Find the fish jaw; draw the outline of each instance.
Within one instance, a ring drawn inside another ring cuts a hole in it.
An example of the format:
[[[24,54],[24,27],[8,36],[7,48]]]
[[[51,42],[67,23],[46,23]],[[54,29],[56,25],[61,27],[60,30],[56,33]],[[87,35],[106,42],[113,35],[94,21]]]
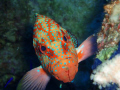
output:
[[[67,58],[60,60],[54,65],[52,74],[56,79],[65,82],[63,83],[71,82],[74,78],[76,74],[78,71],[78,64],[77,60],[72,59],[74,58],[68,57]]]

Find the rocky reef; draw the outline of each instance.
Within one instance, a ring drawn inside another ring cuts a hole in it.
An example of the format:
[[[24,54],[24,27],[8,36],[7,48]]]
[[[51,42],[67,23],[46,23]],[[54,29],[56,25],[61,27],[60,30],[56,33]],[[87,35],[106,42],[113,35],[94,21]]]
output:
[[[120,41],[120,1],[113,1],[115,2],[110,2],[112,3],[105,6],[104,7],[106,13],[102,23],[102,27],[99,33],[98,32],[98,37],[97,41],[98,45],[99,54],[97,54],[97,58],[101,60],[102,61],[110,58],[110,57],[115,50],[117,50],[119,41]]]
[[[100,89],[105,90],[113,90],[120,89],[120,81],[119,83],[120,77],[119,78],[120,74],[120,56],[120,0],[112,0],[110,4],[104,6],[105,11],[106,13],[102,23],[102,26],[100,32],[97,34],[98,36],[97,42],[98,46],[98,53],[97,53],[95,62],[93,66],[93,72],[91,76],[91,79],[94,81],[93,84],[98,85]]]

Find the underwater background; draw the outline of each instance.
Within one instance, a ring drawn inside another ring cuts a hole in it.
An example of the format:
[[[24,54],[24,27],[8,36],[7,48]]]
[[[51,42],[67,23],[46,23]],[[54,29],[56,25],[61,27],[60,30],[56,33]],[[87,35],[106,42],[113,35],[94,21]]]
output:
[[[102,33],[101,28],[104,17],[106,12],[104,12],[104,8],[103,7],[111,2],[110,0],[1,0],[0,7],[1,8],[0,12],[0,90],[16,90],[17,84],[18,86],[19,81],[26,72],[40,65],[40,63],[35,53],[33,46],[33,28],[35,20],[35,15],[36,13],[47,16],[53,19],[54,20],[61,26],[72,33],[77,38],[79,46],[88,36],[89,36],[93,34],[101,33]],[[94,85],[92,80],[90,80],[90,76],[94,69],[103,62],[102,60],[106,59],[110,59],[119,53],[120,53],[120,42],[119,44],[120,39],[118,39],[114,46],[108,46],[107,52],[102,49],[107,47],[99,47],[100,54],[96,54],[85,60],[80,63],[79,64],[79,70],[75,77],[74,81],[70,83],[64,83],[57,80],[53,78],[51,79],[46,88],[46,90],[100,90],[98,86],[99,85]],[[109,86],[101,89],[104,90],[117,90],[118,85],[116,84],[112,84]],[[110,56],[104,56],[110,52],[111,51],[113,51],[108,55]],[[120,36],[120,32],[118,30],[118,36]],[[60,84],[62,84],[62,87],[60,87]],[[98,38],[100,37],[99,34],[98,34]],[[99,57],[103,56],[103,58]]]

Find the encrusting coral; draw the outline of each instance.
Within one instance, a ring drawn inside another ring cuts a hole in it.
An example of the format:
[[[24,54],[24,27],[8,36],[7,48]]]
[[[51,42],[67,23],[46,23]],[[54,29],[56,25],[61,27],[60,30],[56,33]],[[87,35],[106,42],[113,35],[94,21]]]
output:
[[[98,37],[97,41],[99,53],[97,54],[97,58],[98,58],[102,61],[105,60],[109,59],[111,55],[117,48],[117,44],[119,43],[120,39],[120,1],[118,0],[114,1],[112,1],[111,4],[109,4],[105,6],[104,7],[106,13],[102,23],[102,26],[100,32],[98,33]],[[102,56],[105,57],[101,60],[101,56],[100,53],[102,52],[106,52],[105,55],[103,53]],[[111,53],[108,52],[107,54],[108,49],[109,51],[111,47],[112,48],[111,51]]]

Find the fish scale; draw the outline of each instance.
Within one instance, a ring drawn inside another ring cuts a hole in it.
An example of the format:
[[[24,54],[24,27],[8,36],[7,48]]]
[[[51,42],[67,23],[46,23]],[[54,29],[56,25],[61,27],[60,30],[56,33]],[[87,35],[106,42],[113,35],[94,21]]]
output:
[[[66,30],[61,27],[53,20],[47,17],[41,16],[43,15],[38,15],[37,18],[38,19],[35,24],[35,27],[38,27],[36,28],[34,28],[35,35],[33,35],[33,37],[39,39],[36,42],[34,38],[33,41],[34,41],[33,43],[37,42],[38,41],[40,42],[36,44],[32,44],[34,45],[34,47],[42,45],[46,47],[46,51],[41,55],[40,55],[39,50],[35,50],[37,51],[36,54],[41,56],[40,57],[45,57],[43,58],[39,58],[40,61],[44,61],[44,63],[42,63],[43,67],[50,72],[51,69],[48,69],[48,67],[50,67],[54,70],[51,71],[56,72],[51,74],[53,75],[57,72],[59,68],[57,68],[55,69],[54,63],[55,64],[59,61],[65,58],[66,57],[75,57],[75,59],[74,59],[76,63],[77,64],[77,57],[76,59],[77,55],[76,50],[75,51],[74,45],[71,40],[71,38],[67,32]],[[68,41],[67,42],[63,40],[64,38],[63,39],[64,35],[66,37]],[[47,56],[50,58],[45,58]],[[60,66],[62,65],[60,62]],[[45,34],[45,35],[42,34],[46,33]],[[51,60],[51,62],[48,61]],[[37,36],[40,35],[39,37]],[[59,76],[58,74],[57,77]],[[38,49],[40,48],[36,48]],[[66,61],[65,63],[67,63]],[[75,65],[77,66],[79,65]]]
[[[37,90],[45,90],[45,88],[50,79],[51,75],[52,76],[59,80],[65,82],[63,83],[71,82],[74,78],[78,70],[78,63],[84,60],[96,52],[97,50],[94,48],[97,47],[95,36],[93,36],[93,35],[88,38],[77,48],[74,48],[77,46],[77,42],[75,38],[74,40],[75,37],[66,30],[60,26],[53,20],[47,17],[42,15],[36,14],[37,18],[34,26],[33,35],[33,45],[37,56],[41,63],[42,64],[38,67],[31,70],[26,73],[20,82],[22,87],[20,90],[35,90],[37,87]],[[20,89],[16,89],[18,90]]]

